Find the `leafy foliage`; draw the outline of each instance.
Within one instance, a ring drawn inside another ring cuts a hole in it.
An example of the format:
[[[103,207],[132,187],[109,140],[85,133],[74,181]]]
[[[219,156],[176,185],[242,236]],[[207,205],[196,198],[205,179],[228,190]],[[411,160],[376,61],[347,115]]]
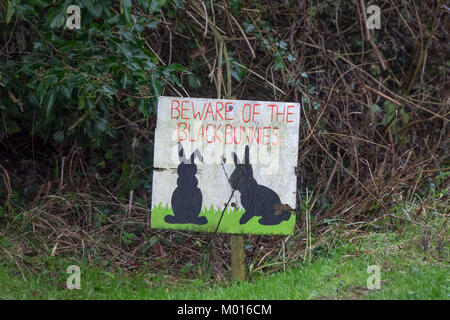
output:
[[[179,74],[188,70],[180,64],[162,65],[155,54],[150,51],[147,45],[146,35],[159,26],[160,10],[168,4],[162,0],[146,1],[137,1],[140,6],[138,14],[133,14],[131,0],[122,1],[118,7],[109,1],[57,1],[41,0],[31,1],[11,0],[7,2],[6,20],[8,25],[2,25],[2,31],[10,32],[13,39],[17,39],[17,48],[7,56],[1,55],[0,62],[3,66],[0,72],[2,97],[12,97],[0,100],[0,109],[4,111],[6,128],[0,128],[0,138],[22,131],[47,139],[52,138],[57,142],[77,142],[81,145],[96,148],[104,146],[107,139],[118,137],[110,117],[112,113],[119,112],[125,106],[137,107],[144,116],[149,116],[154,110],[156,96],[160,95],[166,81],[181,87]],[[69,30],[65,27],[66,9],[71,3],[82,7],[82,29]]]

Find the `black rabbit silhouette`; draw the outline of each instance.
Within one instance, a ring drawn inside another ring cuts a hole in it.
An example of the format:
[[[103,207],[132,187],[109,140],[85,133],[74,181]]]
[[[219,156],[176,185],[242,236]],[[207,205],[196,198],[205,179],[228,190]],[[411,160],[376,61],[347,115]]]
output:
[[[198,181],[195,175],[197,172],[197,167],[194,162],[195,155],[202,161],[203,161],[200,151],[196,150],[190,155],[190,161],[185,157],[183,147],[181,143],[178,143],[178,148],[180,163],[177,168],[178,179],[177,180],[177,186],[172,195],[171,204],[174,215],[167,215],[164,219],[166,223],[175,224],[183,224],[190,223],[200,225],[206,224],[208,222],[206,216],[198,217],[202,207],[202,195],[201,190],[197,187]]]
[[[245,148],[245,154],[244,163],[241,164],[237,156],[234,152],[232,153],[234,162],[236,167],[230,178],[230,184],[232,188],[239,191],[241,195],[241,203],[245,210],[245,212],[240,219],[240,224],[245,224],[252,218],[256,216],[261,216],[258,222],[262,225],[277,225],[284,221],[289,220],[291,213],[289,210],[284,210],[279,215],[275,214],[275,207],[281,204],[280,198],[274,191],[267,187],[257,183],[253,176],[253,170],[249,160],[249,147],[248,144]]]

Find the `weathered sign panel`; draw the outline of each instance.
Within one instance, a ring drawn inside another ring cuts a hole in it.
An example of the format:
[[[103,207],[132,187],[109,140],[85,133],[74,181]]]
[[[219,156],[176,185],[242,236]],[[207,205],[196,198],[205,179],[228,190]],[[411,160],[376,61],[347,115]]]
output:
[[[292,234],[295,222],[295,215],[290,209],[296,207],[296,175],[295,170],[298,154],[298,138],[300,115],[300,107],[298,103],[171,97],[159,97],[155,138],[151,221],[152,228],[176,229],[209,232],[215,232],[223,211],[223,217],[216,232],[239,234]]]

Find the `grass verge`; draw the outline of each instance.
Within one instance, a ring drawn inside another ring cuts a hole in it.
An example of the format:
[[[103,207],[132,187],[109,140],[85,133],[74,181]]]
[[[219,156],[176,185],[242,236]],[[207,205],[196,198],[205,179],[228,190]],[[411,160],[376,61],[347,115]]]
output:
[[[421,244],[422,236],[418,227],[411,225],[399,233],[375,233],[367,234],[358,239],[343,241],[334,249],[315,257],[310,263],[290,267],[284,272],[275,273],[271,275],[253,274],[252,280],[247,282],[223,283],[209,282],[201,280],[190,280],[141,272],[133,274],[126,274],[119,269],[107,271],[103,269],[89,267],[79,263],[81,270],[81,290],[68,290],[65,285],[67,277],[66,268],[76,262],[53,257],[39,258],[28,261],[29,265],[19,270],[16,264],[3,262],[3,266],[0,270],[0,299],[449,299],[449,278],[448,247],[443,248],[444,259],[433,257],[430,251],[426,251]],[[379,265],[381,272],[381,289],[367,290],[367,280],[370,275],[367,270],[370,265]]]

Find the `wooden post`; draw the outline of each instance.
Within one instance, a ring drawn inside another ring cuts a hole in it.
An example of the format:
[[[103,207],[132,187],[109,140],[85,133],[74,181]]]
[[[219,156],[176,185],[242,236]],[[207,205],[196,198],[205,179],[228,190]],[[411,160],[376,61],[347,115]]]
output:
[[[241,234],[230,234],[231,250],[231,259],[232,279],[237,280],[245,281],[246,277],[245,263],[244,242],[244,236]],[[236,99],[236,96],[225,96],[226,99]],[[227,68],[228,74],[226,75],[231,76],[229,68]]]
[[[237,279],[245,282],[246,274],[245,265],[244,246],[243,235],[232,234],[230,237],[231,243],[231,258],[232,278],[236,280]]]

